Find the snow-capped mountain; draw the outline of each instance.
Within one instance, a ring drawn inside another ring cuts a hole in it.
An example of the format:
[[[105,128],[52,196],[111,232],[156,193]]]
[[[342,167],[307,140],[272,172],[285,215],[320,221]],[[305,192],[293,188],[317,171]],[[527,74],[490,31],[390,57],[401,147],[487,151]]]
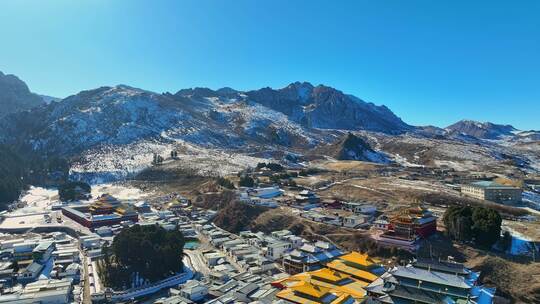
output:
[[[128,144],[144,139],[155,139],[167,141],[181,140],[207,147],[231,148],[240,147],[247,147],[251,144],[266,144],[288,146],[314,146],[325,137],[316,130],[309,130],[292,121],[284,114],[241,98],[241,94],[230,97],[217,92],[208,92],[203,89],[193,89],[189,95],[184,91],[174,94],[159,94],[121,85],[114,87],[104,87],[79,93],[63,100],[32,111],[11,116],[3,122],[2,135],[4,141],[10,141],[17,137],[31,143],[34,149],[65,155],[71,155],[96,146],[109,144],[120,145]]]
[[[502,125],[496,124],[489,122],[481,122],[470,120],[462,120],[458,122],[447,127],[446,130],[451,133],[455,133],[470,136],[481,139],[501,139],[506,136],[513,136],[515,131],[517,131],[513,126],[509,125]]]
[[[530,144],[518,146],[511,141],[503,141],[499,138],[535,138],[536,132],[520,132],[509,126],[462,122],[444,130],[436,127],[414,127],[405,123],[384,106],[377,106],[329,87],[297,82],[280,89],[266,88],[245,92],[227,88],[216,90],[205,88],[184,89],[174,93],[156,93],[123,85],[93,89],[26,111],[13,113],[0,120],[0,142],[20,146],[26,146],[42,154],[65,156],[71,158],[73,175],[122,177],[131,172],[137,172],[150,164],[154,153],[166,155],[172,150],[178,150],[188,167],[205,173],[222,174],[259,162],[264,158],[280,159],[288,154],[329,157],[380,162],[394,161],[406,165],[451,165],[457,168],[467,168],[488,163],[494,165],[511,160],[527,170],[540,170],[537,164],[540,151]]]
[[[366,130],[394,134],[401,134],[414,128],[405,123],[385,106],[377,106],[372,103],[368,103],[351,95],[347,95],[336,89],[322,85],[314,86],[309,83],[295,82],[284,88],[276,90],[268,88],[247,92],[246,94],[250,100],[287,115],[294,121],[310,128],[357,130]]]
[[[294,83],[282,89],[276,90],[265,88],[257,91],[241,92],[228,88],[213,90],[202,88],[180,90],[175,94],[160,94],[122,85],[85,91],[26,114],[14,115],[3,124],[3,136],[5,141],[17,136],[31,143],[34,149],[68,155],[96,146],[106,144],[128,144],[141,139],[154,138],[165,140],[180,140],[208,147],[232,148],[237,147],[247,147],[251,145],[293,147],[313,147],[329,139],[334,129],[379,131],[390,134],[402,133],[413,128],[403,122],[384,106],[378,106],[344,94],[337,90],[323,86],[314,87],[307,83]]]
[[[462,120],[449,126],[445,130],[450,136],[469,136],[477,139],[494,140],[532,140],[530,141],[540,140],[540,131],[521,131],[510,125],[495,124],[490,122],[481,122],[470,120]]]

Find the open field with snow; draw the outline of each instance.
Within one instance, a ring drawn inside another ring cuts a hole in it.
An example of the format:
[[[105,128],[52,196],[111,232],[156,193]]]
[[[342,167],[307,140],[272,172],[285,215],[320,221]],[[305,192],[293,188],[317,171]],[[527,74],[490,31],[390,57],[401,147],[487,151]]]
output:
[[[29,190],[22,196],[21,201],[26,202],[26,206],[13,211],[10,215],[19,215],[41,213],[51,211],[51,204],[58,202],[58,193],[57,189],[49,189],[38,187],[31,186]]]
[[[102,147],[98,149],[87,150],[72,167],[70,173],[74,179],[81,179],[93,184],[100,184],[134,177],[145,169],[151,167],[154,154],[162,156],[165,160],[162,166],[176,167],[191,171],[200,175],[223,176],[237,172],[248,167],[254,167],[259,163],[267,160],[246,155],[240,151],[205,148],[179,140],[175,143],[155,141],[141,141],[127,145]],[[178,152],[178,157],[170,160],[170,154],[173,150]]]
[[[30,214],[26,215],[22,215],[9,217],[5,217],[0,225],[0,229],[14,229],[33,228],[37,226],[46,224],[44,217],[44,214]]]
[[[322,196],[331,197],[340,197],[346,200],[359,201],[363,200],[372,202],[411,203],[423,194],[443,194],[452,197],[459,197],[460,193],[440,183],[432,181],[410,180],[401,179],[396,177],[375,177],[373,178],[351,178],[336,182],[330,187],[320,193]]]
[[[151,193],[145,192],[138,188],[128,185],[124,183],[108,183],[104,184],[100,184],[92,186],[91,194],[93,198],[97,197],[103,194],[109,194],[121,200],[141,200],[151,196]]]
[[[375,170],[383,166],[375,163],[347,160],[335,160],[331,161],[315,162],[313,165],[317,167],[321,167],[328,170],[339,171],[337,172],[348,171],[368,171]]]

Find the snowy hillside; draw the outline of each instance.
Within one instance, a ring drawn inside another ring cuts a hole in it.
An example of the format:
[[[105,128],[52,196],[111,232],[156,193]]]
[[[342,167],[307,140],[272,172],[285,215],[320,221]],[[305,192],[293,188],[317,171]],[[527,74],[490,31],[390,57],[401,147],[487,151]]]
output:
[[[517,170],[525,172],[540,172],[540,146],[537,142],[528,144],[518,143],[510,143],[502,144],[498,141],[477,140],[473,141],[456,139],[452,137],[445,137],[431,138],[411,133],[397,136],[388,136],[380,133],[369,135],[370,140],[377,143],[375,147],[386,152],[396,162],[406,166],[425,166],[448,167],[460,171],[471,170],[475,171],[490,170],[497,172],[504,172],[508,170]]]
[[[180,160],[191,169],[202,173],[216,175],[234,172],[241,168],[254,164],[261,159],[252,156],[281,159],[286,154],[321,156],[386,163],[390,160],[409,166],[448,166],[457,170],[474,169],[484,166],[504,170],[510,167],[526,171],[540,171],[540,154],[535,131],[520,132],[512,127],[463,121],[444,130],[433,127],[415,127],[408,125],[384,106],[378,106],[329,87],[298,82],[281,89],[264,88],[259,90],[243,92],[228,88],[216,90],[201,88],[181,90],[174,94],[166,93],[160,94],[122,85],[85,91],[31,110],[10,115],[0,122],[0,143],[27,146],[42,154],[66,156],[72,161],[72,175],[91,180],[111,180],[133,175],[150,165],[154,154],[168,155],[172,149],[178,151]],[[363,137],[341,141],[349,131]]]
[[[522,131],[517,129],[510,125],[502,125],[489,122],[481,122],[470,120],[462,120],[447,127],[445,130],[450,136],[469,136],[477,139],[511,141],[536,141],[540,140],[540,132],[531,130],[529,131]]]

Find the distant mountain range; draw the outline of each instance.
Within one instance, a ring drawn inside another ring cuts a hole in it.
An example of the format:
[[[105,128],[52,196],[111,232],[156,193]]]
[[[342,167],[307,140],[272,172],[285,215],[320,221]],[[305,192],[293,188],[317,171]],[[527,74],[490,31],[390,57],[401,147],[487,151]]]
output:
[[[35,108],[29,113],[21,113],[10,116],[2,123],[4,139],[14,138],[23,139],[32,144],[34,148],[54,153],[71,154],[101,144],[126,144],[145,138],[178,139],[210,147],[233,147],[251,145],[275,145],[289,147],[313,147],[328,140],[334,130],[364,130],[389,134],[399,134],[414,130],[413,126],[408,125],[384,106],[377,106],[329,87],[298,82],[281,89],[266,88],[244,92],[226,88],[215,90],[205,88],[183,89],[174,94],[168,93],[160,94],[126,86],[106,87],[81,92],[65,99]]]
[[[203,88],[182,89],[175,93],[157,93],[122,85],[87,90],[60,100],[53,98],[43,98],[29,91],[28,87],[15,76],[0,74],[0,115],[6,115],[0,122],[0,142],[28,146],[35,150],[56,155],[75,157],[86,151],[110,151],[111,147],[121,147],[144,142],[159,146],[185,144],[208,149],[231,149],[246,154],[272,157],[284,151],[303,154],[323,153],[334,158],[386,162],[391,159],[402,160],[401,150],[405,149],[413,153],[411,157],[426,161],[428,156],[424,150],[425,158],[411,147],[411,142],[423,141],[422,145],[431,145],[428,141],[458,142],[485,145],[492,148],[490,141],[538,141],[540,133],[536,131],[519,131],[510,126],[464,120],[445,128],[411,126],[404,122],[385,106],[378,106],[324,85],[315,86],[306,82],[296,82],[280,89],[265,88],[249,91],[239,91],[229,88],[214,90]],[[492,153],[495,159],[502,159],[513,153],[509,151]],[[123,154],[135,153],[130,147]],[[391,143],[406,140],[401,146]],[[145,153],[150,153],[151,148],[147,148]]]
[[[540,140],[540,132],[536,131],[520,131],[510,125],[502,125],[489,122],[481,122],[470,120],[462,120],[447,127],[445,130],[452,134],[459,134],[481,139],[498,140],[508,138],[518,138],[534,140]]]

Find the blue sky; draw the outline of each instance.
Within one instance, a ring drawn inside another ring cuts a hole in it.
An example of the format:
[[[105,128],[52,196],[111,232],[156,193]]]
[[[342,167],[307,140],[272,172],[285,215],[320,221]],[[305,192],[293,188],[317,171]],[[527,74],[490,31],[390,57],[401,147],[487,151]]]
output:
[[[197,86],[216,88],[228,86],[238,89],[254,89],[266,86],[282,87],[296,80],[329,85],[376,104],[385,104],[409,124],[445,126],[463,118],[512,124],[521,129],[540,129],[540,1],[254,1],[146,1],[126,0],[52,1],[4,0],[0,2],[0,71],[19,75],[35,92],[61,97],[104,85],[126,84],[158,92],[170,91]]]

